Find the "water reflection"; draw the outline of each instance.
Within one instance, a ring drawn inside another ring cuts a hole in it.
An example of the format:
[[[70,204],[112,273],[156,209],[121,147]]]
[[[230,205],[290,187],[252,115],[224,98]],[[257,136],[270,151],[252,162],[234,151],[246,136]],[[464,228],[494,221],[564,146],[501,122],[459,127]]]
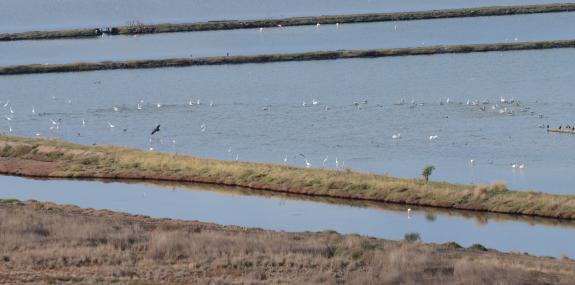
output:
[[[286,231],[318,231],[330,229],[343,233],[353,233],[390,239],[402,239],[406,233],[418,232],[424,241],[440,243],[454,241],[466,246],[479,242],[488,247],[506,251],[527,252],[538,255],[575,256],[575,250],[570,245],[574,232],[574,223],[566,221],[476,212],[414,207],[409,219],[405,206],[359,201],[346,201],[339,199],[298,196],[233,188],[223,188],[206,185],[171,183],[138,183],[56,180],[33,180],[16,177],[1,176],[0,198],[30,199],[77,205],[84,208],[106,209],[150,216],[200,221]]]

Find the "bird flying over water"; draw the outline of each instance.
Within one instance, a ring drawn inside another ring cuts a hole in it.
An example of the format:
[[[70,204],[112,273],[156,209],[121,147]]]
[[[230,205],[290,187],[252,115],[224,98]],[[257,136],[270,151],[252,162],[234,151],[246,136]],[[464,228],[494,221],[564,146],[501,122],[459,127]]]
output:
[[[151,135],[155,135],[154,134],[160,131],[160,125],[157,125],[153,131],[152,130]]]

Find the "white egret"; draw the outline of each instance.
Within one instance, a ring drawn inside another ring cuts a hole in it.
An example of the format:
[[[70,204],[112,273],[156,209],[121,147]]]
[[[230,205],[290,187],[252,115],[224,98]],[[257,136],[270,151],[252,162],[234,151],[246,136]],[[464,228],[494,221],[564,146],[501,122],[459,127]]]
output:
[[[325,166],[328,160],[329,156],[326,156],[323,161],[322,166],[323,167],[325,168]]]
[[[115,125],[111,124],[113,123],[107,122],[110,128],[115,128]]]
[[[311,163],[306,159],[305,160],[306,168],[310,168],[311,167]]]
[[[393,134],[392,137],[392,139],[401,139],[401,134],[399,133],[395,134]]]
[[[429,135],[429,140],[435,140],[439,138],[439,136],[435,135],[431,135],[430,137]]]

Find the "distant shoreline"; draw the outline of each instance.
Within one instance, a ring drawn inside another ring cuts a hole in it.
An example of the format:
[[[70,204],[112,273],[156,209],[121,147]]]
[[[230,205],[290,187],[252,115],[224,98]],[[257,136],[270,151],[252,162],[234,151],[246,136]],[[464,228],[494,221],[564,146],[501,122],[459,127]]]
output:
[[[552,4],[505,6],[499,6],[453,9],[443,9],[424,11],[379,13],[340,15],[309,16],[278,19],[236,20],[229,20],[172,24],[168,23],[162,24],[138,25],[111,27],[98,27],[82,29],[76,29],[53,31],[34,31],[18,33],[0,34],[0,41],[34,40],[84,38],[96,37],[103,34],[116,35],[127,35],[157,33],[186,32],[242,29],[267,28],[308,25],[325,24],[366,23],[373,22],[406,21],[430,19],[458,18],[467,17],[496,16],[565,12],[575,11],[575,3]],[[106,32],[102,28],[110,28]]]
[[[252,189],[308,195],[372,201],[421,206],[511,214],[517,214],[571,220],[575,219],[575,196],[559,195],[535,192],[509,191],[505,185],[500,183],[489,186],[456,184],[444,182],[425,182],[420,179],[405,179],[388,176],[342,171],[315,169],[305,169],[281,165],[202,159],[188,156],[142,151],[129,148],[113,146],[88,146],[47,139],[33,139],[9,136],[0,136],[0,173],[5,174],[38,177],[69,178],[102,178],[191,182],[243,187]]]
[[[101,70],[134,69],[178,67],[212,65],[263,63],[298,61],[327,60],[341,59],[407,56],[445,54],[454,54],[484,52],[496,52],[564,48],[575,48],[575,40],[557,40],[555,41],[521,42],[509,43],[456,45],[398,48],[358,50],[318,51],[295,53],[270,54],[235,56],[223,56],[188,58],[176,58],[149,60],[142,60],[120,61],[85,62],[65,64],[39,64],[17,65],[0,67],[0,76],[5,75],[70,72],[94,71]]]

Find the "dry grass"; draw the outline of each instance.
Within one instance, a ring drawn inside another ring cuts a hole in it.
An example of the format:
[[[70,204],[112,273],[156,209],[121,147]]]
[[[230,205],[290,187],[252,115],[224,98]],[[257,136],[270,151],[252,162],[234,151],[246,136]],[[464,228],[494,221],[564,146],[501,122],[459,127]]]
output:
[[[358,173],[350,171],[335,171],[315,169],[306,169],[269,164],[221,161],[169,154],[148,152],[113,146],[87,146],[52,140],[23,138],[8,136],[0,136],[0,157],[10,158],[0,161],[0,172],[11,174],[71,178],[116,178],[160,180],[194,182],[246,187],[254,189],[343,198],[359,199],[417,205],[518,214],[571,219],[575,219],[575,197],[532,192],[509,191],[505,185],[499,182],[489,187],[454,184],[442,182],[428,182],[417,179],[405,179],[379,175]],[[41,167],[35,167],[15,165],[23,159],[29,162],[43,163]],[[54,168],[47,173],[47,164]]]
[[[106,211],[98,211],[31,201],[25,202],[0,200],[0,284],[269,284],[273,283],[294,284],[571,284],[575,281],[575,263],[570,260],[560,260],[461,248],[453,244],[435,245],[416,242],[397,242],[352,235],[341,235],[329,231],[318,233],[286,233],[174,220],[161,220]]]

